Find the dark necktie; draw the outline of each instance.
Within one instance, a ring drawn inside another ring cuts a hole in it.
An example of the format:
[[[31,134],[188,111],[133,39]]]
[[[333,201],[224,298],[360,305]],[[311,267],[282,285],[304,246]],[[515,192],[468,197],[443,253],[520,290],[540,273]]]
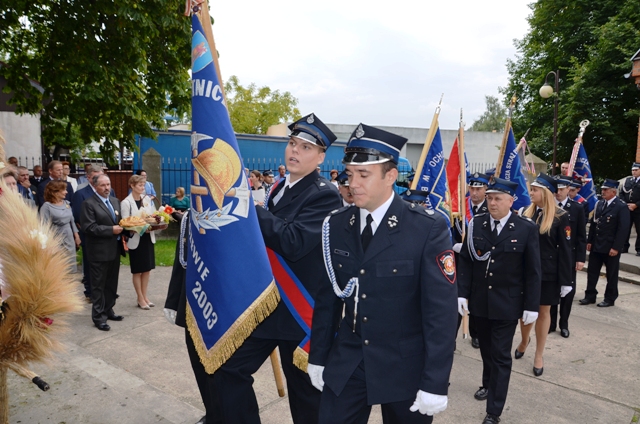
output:
[[[366,251],[369,244],[373,236],[372,225],[371,225],[373,220],[372,215],[368,214],[366,218],[366,225],[361,235],[362,244],[363,248],[363,251]]]
[[[492,233],[494,240],[497,239],[498,235],[498,226],[500,223],[500,221],[498,220],[494,220],[494,227]]]
[[[106,203],[107,206],[111,213],[113,221],[115,222],[116,220],[116,216],[113,208],[109,200],[107,199],[105,203]]]
[[[561,208],[563,208],[562,202],[558,202],[558,206]]]
[[[472,207],[473,213],[474,216],[477,212],[478,206],[474,206]]]

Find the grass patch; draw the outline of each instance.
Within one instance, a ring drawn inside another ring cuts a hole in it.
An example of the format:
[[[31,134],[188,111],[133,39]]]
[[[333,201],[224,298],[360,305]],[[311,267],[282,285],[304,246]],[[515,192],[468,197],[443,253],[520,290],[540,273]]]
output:
[[[173,266],[175,256],[176,240],[157,240],[154,246],[155,248],[155,260],[156,266]],[[130,266],[130,259],[128,255],[125,257],[121,257],[121,265]],[[77,263],[81,268],[82,260],[82,250],[77,251]]]

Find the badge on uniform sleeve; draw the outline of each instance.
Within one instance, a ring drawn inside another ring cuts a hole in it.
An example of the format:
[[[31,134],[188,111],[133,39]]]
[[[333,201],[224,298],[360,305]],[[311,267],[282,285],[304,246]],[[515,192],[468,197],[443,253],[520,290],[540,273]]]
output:
[[[570,226],[566,226],[564,230],[566,239],[569,240],[571,239],[571,230]]]
[[[455,281],[455,265],[454,254],[452,250],[446,250],[437,256],[437,262],[443,274],[452,285]]]

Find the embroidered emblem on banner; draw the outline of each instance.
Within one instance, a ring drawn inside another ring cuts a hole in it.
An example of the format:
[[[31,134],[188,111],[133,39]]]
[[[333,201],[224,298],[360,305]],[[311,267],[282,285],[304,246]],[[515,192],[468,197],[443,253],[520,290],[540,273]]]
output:
[[[437,262],[443,274],[452,285],[455,281],[456,276],[455,273],[455,265],[454,254],[452,250],[446,250],[437,256]]]

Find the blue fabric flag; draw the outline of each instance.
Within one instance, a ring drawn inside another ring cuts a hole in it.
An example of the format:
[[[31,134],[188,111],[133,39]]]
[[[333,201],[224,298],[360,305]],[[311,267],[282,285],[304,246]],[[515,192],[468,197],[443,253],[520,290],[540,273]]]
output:
[[[440,132],[438,127],[429,149],[428,153],[422,168],[416,170],[416,175],[419,179],[415,190],[430,191],[428,198],[429,207],[443,215],[451,227],[450,202],[450,198],[448,190],[445,163],[445,159]]]
[[[505,152],[505,156],[502,160],[502,165],[499,177],[519,184],[514,197],[513,209],[518,210],[523,207],[528,207],[531,203],[526,176],[522,173],[522,169],[512,128],[510,126]]]
[[[582,179],[583,185],[578,194],[583,197],[588,204],[589,212],[593,211],[597,203],[596,191],[593,182],[589,161],[583,144],[581,142],[573,171],[573,177]]]
[[[187,304],[187,325],[202,363],[209,374],[215,372],[247,338],[259,323],[273,311],[279,302],[279,294],[272,274],[243,163],[229,117],[220,83],[216,73],[212,53],[198,18],[194,14],[192,22],[192,129],[191,146],[193,171],[191,177],[191,222],[186,286]]]

